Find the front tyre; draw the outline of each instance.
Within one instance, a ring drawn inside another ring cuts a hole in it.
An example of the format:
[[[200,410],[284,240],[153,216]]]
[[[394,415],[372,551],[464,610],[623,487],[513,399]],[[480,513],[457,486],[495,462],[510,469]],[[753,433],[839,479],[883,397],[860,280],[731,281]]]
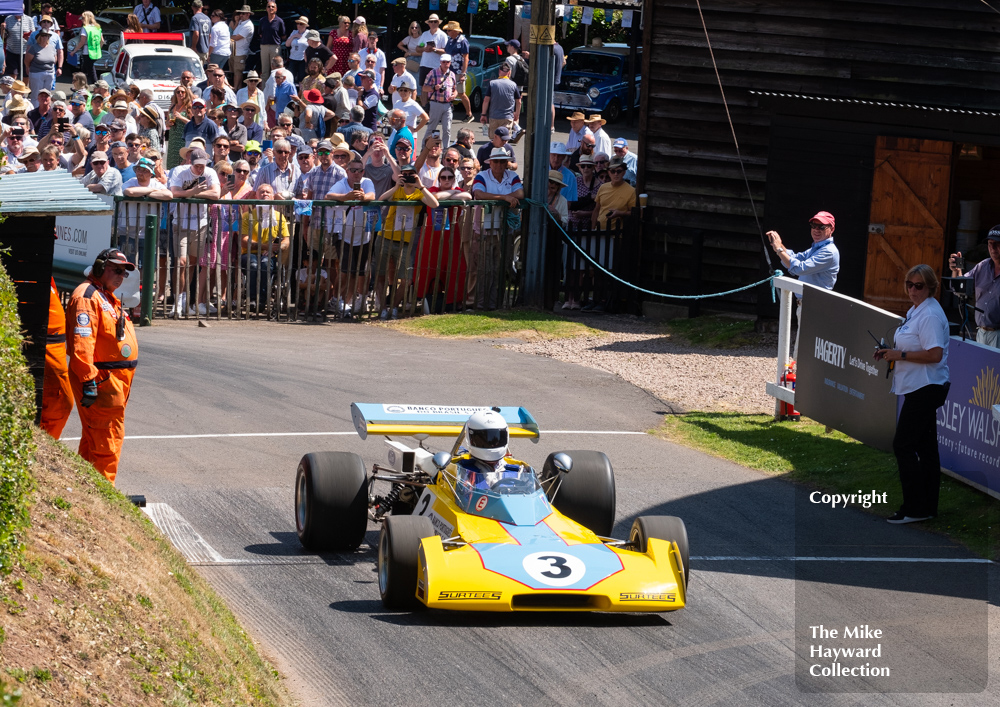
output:
[[[610,123],[615,123],[620,119],[622,112],[621,103],[616,99],[612,99],[604,110],[603,113],[604,118]]]
[[[368,480],[363,461],[357,454],[341,452],[319,452],[305,455],[301,460],[296,474],[295,495],[296,530],[301,543],[305,548],[315,551],[334,550],[353,551],[362,543],[367,528],[368,494]]]
[[[390,516],[384,519],[379,540],[377,565],[379,589],[384,608],[391,610],[416,610],[424,607],[416,596],[418,573],[418,556],[421,539],[434,536],[435,532],[429,519],[421,516]]]
[[[481,111],[483,100],[482,92],[479,87],[476,87],[469,96],[471,109],[473,114],[479,113]]]
[[[647,553],[648,538],[654,538],[675,543],[678,547],[681,558],[686,588],[688,584],[689,574],[689,547],[686,526],[681,518],[672,516],[640,516],[635,519],[629,537],[629,542],[638,552]]]

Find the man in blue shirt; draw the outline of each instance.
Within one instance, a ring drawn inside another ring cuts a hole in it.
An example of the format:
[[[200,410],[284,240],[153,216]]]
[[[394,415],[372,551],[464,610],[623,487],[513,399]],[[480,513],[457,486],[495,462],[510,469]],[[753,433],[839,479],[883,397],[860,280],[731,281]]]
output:
[[[628,143],[626,139],[622,138],[617,138],[612,145],[614,153],[611,157],[619,157],[624,161],[626,168],[626,175],[623,179],[635,188],[637,176],[637,156],[629,151]]]
[[[204,139],[206,145],[213,143],[219,132],[219,128],[213,121],[206,118],[206,108],[205,101],[201,98],[195,98],[192,102],[191,110],[192,114],[192,118],[187,124],[184,129],[184,139],[185,145],[189,145],[194,137],[200,137]]]
[[[823,289],[832,290],[835,285],[840,265],[840,254],[833,241],[833,233],[835,229],[835,217],[827,211],[820,211],[809,220],[813,244],[808,250],[796,253],[785,248],[778,233],[774,231],[767,231],[767,236],[775,253],[779,256],[782,264],[789,274],[796,276],[803,282]],[[797,359],[797,355],[802,318],[802,298],[798,296],[797,318],[798,327],[793,358]]]
[[[294,84],[286,78],[285,74],[278,71],[275,75],[275,82],[273,111],[277,119],[285,109],[289,102],[292,96],[297,95]]]
[[[451,56],[451,70],[456,76],[456,89],[467,116],[465,121],[470,123],[473,119],[470,101],[466,93],[466,83],[470,49],[468,40],[462,32],[462,28],[458,22],[450,21],[443,28],[449,38],[445,48],[445,53]]]

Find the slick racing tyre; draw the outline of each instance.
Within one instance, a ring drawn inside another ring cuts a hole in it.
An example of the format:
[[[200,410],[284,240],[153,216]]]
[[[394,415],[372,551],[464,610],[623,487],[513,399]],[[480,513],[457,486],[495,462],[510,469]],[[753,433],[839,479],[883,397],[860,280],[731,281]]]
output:
[[[316,551],[333,550],[354,550],[362,543],[367,528],[368,494],[368,479],[362,458],[354,453],[336,452],[307,453],[300,461],[296,475],[295,496],[296,529],[300,541],[305,548]]]
[[[430,519],[420,516],[390,516],[384,519],[379,540],[377,564],[379,588],[384,608],[391,610],[414,610],[422,608],[423,604],[416,598],[418,574],[418,554],[421,539],[436,535]]]
[[[562,477],[546,485],[548,498],[560,512],[600,536],[610,537],[614,525],[616,512],[616,495],[613,469],[607,456],[602,452],[584,450],[564,451],[573,460],[572,469],[567,473],[559,473],[553,462],[554,453],[547,457],[542,470],[542,480],[557,476]]]
[[[686,588],[688,583],[689,573],[689,551],[688,538],[685,524],[681,518],[672,516],[639,516],[634,522],[629,537],[629,542],[638,552],[646,553],[649,537],[676,543],[680,552]]]

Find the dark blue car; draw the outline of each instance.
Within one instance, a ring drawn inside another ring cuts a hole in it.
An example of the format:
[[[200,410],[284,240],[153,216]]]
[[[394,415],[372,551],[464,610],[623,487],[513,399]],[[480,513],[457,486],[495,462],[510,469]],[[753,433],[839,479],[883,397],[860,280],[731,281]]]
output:
[[[561,75],[561,82],[555,87],[554,103],[557,110],[570,111],[581,111],[588,114],[599,112],[606,121],[615,122],[628,107],[628,86],[630,45],[614,43],[600,46],[582,46],[571,49]],[[632,79],[634,83],[633,105],[638,108],[640,99],[642,48],[637,49],[636,72]]]

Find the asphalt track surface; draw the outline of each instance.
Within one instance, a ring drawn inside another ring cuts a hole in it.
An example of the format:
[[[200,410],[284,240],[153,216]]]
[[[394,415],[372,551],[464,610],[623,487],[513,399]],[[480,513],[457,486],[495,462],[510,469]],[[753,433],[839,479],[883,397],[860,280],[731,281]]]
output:
[[[421,339],[362,325],[221,324],[208,329],[168,322],[139,331],[141,355],[126,420],[126,439],[118,486],[124,493],[144,493],[154,507],[199,535],[203,542],[185,550],[276,662],[303,704],[492,705],[992,705],[997,703],[996,656],[988,650],[997,622],[994,566],[969,562],[971,555],[916,527],[895,527],[852,509],[830,510],[811,504],[803,489],[643,434],[579,435],[566,431],[642,432],[658,425],[665,404],[608,373],[495,348],[484,342]],[[618,537],[624,537],[637,514],[678,515],[687,523],[693,559],[688,607],[664,615],[389,613],[381,608],[374,569],[375,526],[370,526],[366,544],[354,555],[316,555],[301,550],[294,532],[293,483],[297,462],[305,451],[354,450],[369,464],[385,457],[380,439],[360,440],[351,432],[351,401],[523,405],[537,417],[544,432],[538,445],[517,440],[512,451],[539,466],[550,451],[589,447],[607,452],[617,476]],[[890,678],[810,679],[809,665],[834,661],[808,658],[812,645],[882,647],[882,657],[840,663],[890,666]],[[884,631],[879,640],[810,640],[810,627],[822,623],[828,628],[863,625]],[[64,437],[79,435],[75,414]]]

